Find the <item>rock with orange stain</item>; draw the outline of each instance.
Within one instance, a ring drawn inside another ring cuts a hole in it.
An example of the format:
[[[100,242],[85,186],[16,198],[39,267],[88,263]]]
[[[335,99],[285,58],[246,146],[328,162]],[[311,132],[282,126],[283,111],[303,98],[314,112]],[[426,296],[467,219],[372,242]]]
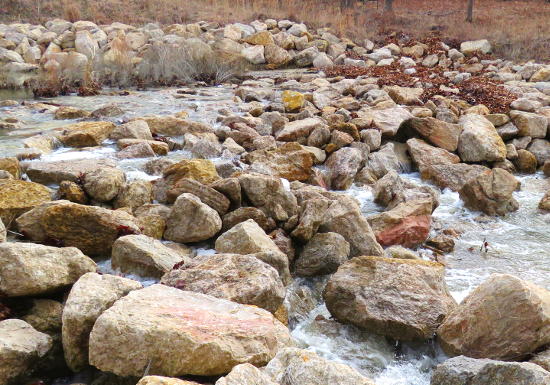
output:
[[[90,335],[90,364],[103,371],[108,371],[121,376],[141,376],[148,366],[151,373],[167,376],[198,375],[208,376],[226,374],[237,364],[248,363],[258,366],[266,365],[280,349],[292,344],[288,329],[265,310],[256,307],[239,304],[207,295],[185,291],[161,285],[154,285],[144,289],[134,291],[118,301],[98,318]]]

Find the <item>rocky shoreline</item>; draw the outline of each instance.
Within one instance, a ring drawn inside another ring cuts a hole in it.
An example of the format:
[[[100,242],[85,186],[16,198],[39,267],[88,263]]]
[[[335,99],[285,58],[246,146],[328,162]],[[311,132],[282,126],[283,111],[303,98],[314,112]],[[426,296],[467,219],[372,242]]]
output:
[[[289,296],[291,284],[303,279],[325,279],[321,297],[333,321],[378,335],[396,344],[435,342],[449,358],[433,369],[431,385],[550,384],[550,291],[510,274],[492,274],[459,304],[450,293],[445,280],[445,255],[452,252],[461,230],[433,221],[443,190],[456,192],[467,209],[480,214],[479,221],[512,214],[521,206],[514,196],[522,187],[516,175],[550,176],[550,65],[517,64],[486,56],[492,50],[488,41],[465,42],[454,48],[437,39],[419,43],[394,34],[383,46],[336,37],[327,30],[311,31],[303,24],[271,20],[221,26],[211,23],[136,28],[118,23],[109,26],[53,20],[44,26],[0,25],[0,66],[8,86],[30,86],[47,72],[73,91],[93,83],[98,60],[103,73],[136,80],[153,47],[163,44],[200,55],[199,63],[230,53],[251,65],[273,67],[293,66],[318,69],[261,71],[219,80],[232,96],[231,106],[214,109],[215,123],[189,117],[191,111],[135,117],[122,102],[85,109],[47,101],[0,100],[0,132],[15,136],[28,125],[14,114],[42,114],[51,129],[22,137],[16,156],[0,158],[0,384],[49,383],[70,373],[89,373],[84,383],[135,384],[374,384],[376,380],[352,367],[317,354],[296,343],[290,332],[297,306],[311,310],[313,300],[305,294],[298,306]],[[187,85],[170,91],[175,100],[192,100],[217,89],[205,87],[204,72],[195,71],[193,77],[169,80]],[[359,201],[347,193],[351,187],[370,193],[381,212],[365,216]],[[141,178],[130,177],[121,164],[139,159]],[[100,273],[97,262],[106,258],[117,274]],[[414,183],[400,174],[417,170],[425,184]],[[70,160],[52,160],[48,157],[61,150],[74,155]],[[538,215],[550,211],[549,185]],[[88,159],[77,155],[109,149],[108,155]],[[131,58],[126,67],[108,67],[123,57]],[[103,90],[123,98],[139,92]],[[152,286],[130,278],[151,277]],[[210,252],[196,252],[204,245]]]

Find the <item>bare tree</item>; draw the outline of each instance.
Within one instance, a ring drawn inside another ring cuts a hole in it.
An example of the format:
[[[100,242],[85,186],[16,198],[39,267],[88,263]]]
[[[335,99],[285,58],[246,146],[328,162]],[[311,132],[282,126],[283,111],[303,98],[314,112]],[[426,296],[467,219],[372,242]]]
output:
[[[387,12],[392,12],[393,10],[393,0],[385,0],[385,4],[384,11]]]
[[[474,0],[468,0],[467,11],[467,16],[466,21],[472,23],[473,21],[473,16]]]

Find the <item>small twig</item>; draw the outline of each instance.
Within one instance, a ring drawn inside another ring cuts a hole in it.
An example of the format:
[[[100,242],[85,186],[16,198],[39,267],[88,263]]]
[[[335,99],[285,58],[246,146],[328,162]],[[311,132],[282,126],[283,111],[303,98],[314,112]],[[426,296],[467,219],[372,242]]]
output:
[[[144,377],[148,375],[149,373],[150,368],[152,361],[152,359],[149,359],[148,365],[146,367],[144,373],[142,377]]]

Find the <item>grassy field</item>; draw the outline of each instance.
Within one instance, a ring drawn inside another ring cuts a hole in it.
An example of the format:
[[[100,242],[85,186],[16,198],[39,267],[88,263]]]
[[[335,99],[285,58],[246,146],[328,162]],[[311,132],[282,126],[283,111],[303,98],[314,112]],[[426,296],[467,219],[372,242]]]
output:
[[[116,21],[139,25],[148,22],[158,22],[162,24],[187,23],[201,20],[216,21],[222,24],[236,21],[245,22],[260,18],[284,18],[304,22],[313,27],[329,27],[342,36],[346,36],[358,42],[366,38],[379,41],[393,31],[403,32],[414,37],[420,37],[434,30],[441,32],[443,36],[450,39],[465,40],[486,38],[492,41],[498,56],[515,60],[527,60],[550,61],[550,2],[543,0],[476,0],[473,24],[465,22],[466,0],[395,0],[393,14],[383,13],[383,1],[358,1],[350,7],[345,7],[337,0],[4,0],[0,5],[0,20],[7,21],[40,22],[56,17],[72,20],[87,19],[103,24]]]

